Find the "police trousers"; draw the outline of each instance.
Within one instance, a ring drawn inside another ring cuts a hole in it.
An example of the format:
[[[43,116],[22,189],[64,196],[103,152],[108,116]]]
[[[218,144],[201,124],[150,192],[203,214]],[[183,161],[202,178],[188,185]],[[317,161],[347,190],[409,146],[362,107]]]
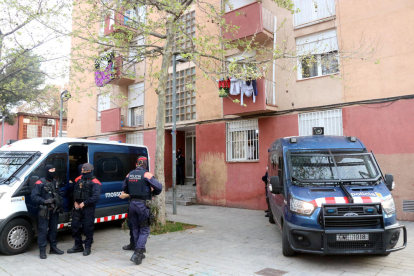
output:
[[[86,238],[85,241],[85,247],[90,249],[93,241],[94,224],[95,218],[95,206],[88,206],[78,210],[74,210],[72,216],[72,221],[71,225],[72,235],[75,241],[75,246],[82,246],[82,230]]]
[[[129,220],[132,227],[133,238],[134,238],[135,249],[144,249],[150,232],[150,228],[148,220],[149,218],[149,209],[146,207],[144,202],[135,201],[131,201],[130,205],[129,214],[130,215]]]
[[[38,223],[38,241],[39,249],[45,249],[47,245],[48,241],[51,247],[56,247],[57,243],[56,236],[57,232],[57,228],[59,216],[59,213],[53,213],[51,210],[49,213],[49,218],[47,219],[39,218]]]

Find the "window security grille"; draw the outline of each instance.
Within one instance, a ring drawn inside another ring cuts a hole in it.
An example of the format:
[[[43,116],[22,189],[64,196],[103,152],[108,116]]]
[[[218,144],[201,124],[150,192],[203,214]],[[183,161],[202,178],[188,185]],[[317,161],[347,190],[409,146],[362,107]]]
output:
[[[38,136],[38,126],[36,125],[27,125],[27,138],[37,138]]]
[[[331,110],[315,112],[305,113],[299,114],[299,136],[308,136],[312,135],[312,127],[324,127],[324,135],[335,135],[342,136],[343,134],[342,109],[337,109],[335,110]]]
[[[143,124],[144,118],[144,109],[141,105],[141,107],[138,107],[130,109],[131,111],[131,127],[135,127],[144,125]]]
[[[126,143],[131,144],[142,145],[144,144],[143,139],[143,133],[134,133],[132,134],[127,134],[126,137]]]
[[[258,122],[257,118],[252,120],[247,120],[231,122],[226,122],[226,147],[227,153],[226,157],[228,162],[247,161],[259,161],[259,155]]]
[[[42,126],[42,137],[53,137],[52,134],[52,127],[48,126]]]

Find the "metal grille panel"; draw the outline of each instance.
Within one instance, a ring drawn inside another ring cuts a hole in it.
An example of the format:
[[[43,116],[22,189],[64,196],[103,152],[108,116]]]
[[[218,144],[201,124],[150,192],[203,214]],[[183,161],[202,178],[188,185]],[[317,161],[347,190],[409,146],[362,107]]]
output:
[[[342,110],[343,109],[337,109],[335,110],[331,110],[315,112],[305,113],[299,114],[299,136],[307,136],[312,135],[312,127],[324,127],[324,131],[325,135],[334,135],[343,136]]]
[[[38,136],[38,126],[36,125],[27,125],[27,138],[37,138]]]
[[[403,200],[403,212],[405,212],[414,213],[414,200]]]
[[[139,145],[143,145],[143,133],[135,133],[131,134],[127,134],[126,137],[126,143],[131,144]]]
[[[259,149],[258,122],[257,118],[252,120],[247,120],[231,122],[226,123],[227,149],[227,161],[259,161]]]

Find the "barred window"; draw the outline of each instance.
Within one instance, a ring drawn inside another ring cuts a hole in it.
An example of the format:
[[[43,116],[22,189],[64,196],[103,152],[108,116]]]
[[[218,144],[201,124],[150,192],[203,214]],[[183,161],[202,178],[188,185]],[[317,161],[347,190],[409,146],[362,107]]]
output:
[[[42,126],[42,137],[53,137],[52,132],[52,127],[50,126]]]
[[[195,67],[176,72],[176,121],[182,121],[196,119],[196,102],[195,79]],[[172,123],[172,84],[173,80],[172,78],[172,74],[169,74],[167,82],[166,97],[166,123]]]
[[[126,137],[126,143],[129,144],[143,145],[144,144],[143,139],[143,133],[133,133],[131,134],[127,134]]]
[[[299,136],[308,136],[312,135],[312,131],[313,127],[324,127],[324,135],[335,135],[342,136],[343,134],[342,109],[337,109],[333,110],[330,110],[314,112],[304,113],[299,114]]]
[[[226,122],[226,137],[227,143],[226,147],[227,153],[227,161],[259,161],[259,142],[258,123],[258,119],[254,119],[252,120],[247,120],[231,122]]]
[[[27,125],[27,138],[37,138],[38,136],[38,126],[36,125]]]
[[[132,108],[130,109],[131,115],[131,127],[134,127],[143,126],[144,112],[143,106],[141,106],[139,107]]]

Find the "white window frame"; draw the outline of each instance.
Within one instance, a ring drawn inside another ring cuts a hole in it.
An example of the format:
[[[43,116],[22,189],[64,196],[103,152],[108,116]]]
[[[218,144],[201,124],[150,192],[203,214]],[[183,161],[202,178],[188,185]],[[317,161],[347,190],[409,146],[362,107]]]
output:
[[[228,122],[226,124],[226,162],[252,162],[259,161],[259,136],[258,119],[250,119],[252,120],[247,120]],[[248,143],[250,141],[251,144],[249,148]]]
[[[299,57],[297,60],[297,76],[298,80],[309,79],[317,77],[331,75],[336,74],[340,71],[340,67],[338,51],[337,30],[335,29],[331,29],[326,31],[325,31],[301,37],[297,38],[296,41],[297,54]],[[337,65],[337,71],[332,73],[324,74],[322,68],[324,65],[322,61],[322,56],[329,54],[336,55],[338,67]],[[317,70],[318,74],[316,76],[308,77],[303,77],[302,59],[313,58],[318,67]]]
[[[139,126],[143,126],[144,120],[144,105],[145,87],[144,82],[140,82],[142,83],[138,83],[128,86],[128,102],[129,100],[128,109],[128,126],[134,127]],[[138,124],[133,125],[132,115],[135,108],[140,108],[142,109],[140,117],[140,124],[136,125]]]
[[[27,138],[37,138],[38,136],[38,125],[27,125]],[[30,137],[29,135],[30,133]]]
[[[294,18],[293,23],[295,29],[301,28],[326,21],[335,19],[336,17],[335,0],[294,0],[294,8],[300,10],[299,12],[294,14]]]
[[[97,115],[99,121],[101,117],[101,111],[107,110],[110,109],[111,99],[109,94],[99,94],[97,97],[97,106],[98,113]]]
[[[138,133],[126,134],[126,143],[129,144],[140,145],[144,145],[144,142],[143,133],[141,132]]]
[[[53,128],[50,126],[42,126],[42,137],[53,137]]]
[[[299,124],[299,136],[311,136],[313,127],[324,127],[324,135],[332,135],[343,136],[343,126],[342,109],[334,109],[336,110],[331,110],[303,113],[299,114],[298,118]]]

